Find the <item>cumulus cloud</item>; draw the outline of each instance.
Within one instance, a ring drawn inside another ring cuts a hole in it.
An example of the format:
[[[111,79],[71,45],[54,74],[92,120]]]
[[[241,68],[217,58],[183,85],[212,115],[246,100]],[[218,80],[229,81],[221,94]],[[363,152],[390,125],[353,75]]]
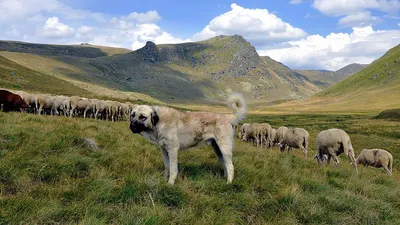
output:
[[[158,22],[161,18],[157,11],[153,10],[151,10],[145,13],[141,13],[133,12],[128,15],[129,16],[123,17],[123,19],[132,20],[138,23],[144,24],[145,23],[153,23]]]
[[[364,11],[362,12],[356,13],[348,15],[344,17],[339,20],[338,24],[345,27],[355,27],[362,26],[373,25],[378,23],[382,21],[381,20],[379,17],[372,16],[370,12],[368,11]]]
[[[169,33],[162,30],[158,25],[154,24],[140,24],[135,29],[130,32],[131,38],[133,39],[133,43],[131,45],[131,49],[135,50],[140,48],[144,46],[147,41],[152,41],[157,44],[169,44],[180,43],[190,41],[189,39],[185,40],[178,38],[175,37]]]
[[[251,9],[245,8],[233,3],[231,6],[231,10],[212,19],[208,25],[200,32],[194,35],[193,40],[201,40],[213,37],[219,35],[230,35],[239,34],[243,36],[252,43],[257,46],[269,41],[283,41],[300,39],[306,36],[306,32],[299,28],[294,27],[268,11],[267,9]]]
[[[351,14],[366,10],[367,9],[373,9],[381,11],[390,13],[398,11],[400,8],[400,2],[397,0],[337,0],[339,1],[331,0],[314,0],[312,5],[314,8],[327,15],[334,16],[342,16]]]
[[[36,15],[42,11],[51,11],[61,6],[56,0],[0,0],[0,24],[14,23],[18,21],[24,20],[28,17],[32,17]]]
[[[135,12],[117,17],[112,17],[106,14],[73,8],[65,4],[59,0],[0,0],[0,31],[0,39],[22,40],[29,42],[35,42],[59,44],[74,44],[84,42],[95,44],[138,49],[137,48],[144,46],[147,41],[153,41],[157,44],[182,42],[187,41],[176,37],[164,30],[156,24],[161,18],[157,11],[153,10],[145,12]]]
[[[65,38],[73,36],[74,32],[74,28],[60,22],[58,17],[52,17],[48,18],[43,27],[40,31],[40,34],[47,38]]]
[[[321,69],[336,70],[351,63],[370,63],[381,56],[389,49],[399,44],[400,40],[400,30],[375,30],[370,26],[354,28],[351,33],[332,33],[324,37],[320,35],[311,35],[299,41],[290,41],[271,48],[258,51],[262,55],[267,55],[274,59],[283,63],[293,68],[300,69]]]

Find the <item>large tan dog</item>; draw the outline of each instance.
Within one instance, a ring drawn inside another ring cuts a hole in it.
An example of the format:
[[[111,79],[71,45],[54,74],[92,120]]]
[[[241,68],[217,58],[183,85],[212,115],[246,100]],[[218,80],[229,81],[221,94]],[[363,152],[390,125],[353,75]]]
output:
[[[157,106],[139,105],[132,109],[130,121],[130,128],[133,133],[138,133],[151,142],[160,146],[165,166],[164,175],[170,184],[174,184],[176,178],[178,173],[178,150],[193,147],[203,143],[210,143],[224,168],[224,173],[227,178],[227,183],[231,183],[234,176],[234,167],[232,162],[233,140],[233,130],[232,125],[236,124],[244,118],[246,114],[246,104],[244,98],[239,94],[232,94],[228,100],[228,106],[234,110],[234,114],[223,114],[208,112],[182,112],[175,109],[163,106]]]

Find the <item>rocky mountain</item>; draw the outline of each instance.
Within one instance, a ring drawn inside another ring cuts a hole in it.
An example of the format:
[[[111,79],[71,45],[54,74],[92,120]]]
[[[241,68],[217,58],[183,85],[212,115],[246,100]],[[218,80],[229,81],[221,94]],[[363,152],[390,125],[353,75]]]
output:
[[[255,102],[262,101],[272,101],[284,99],[296,99],[309,96],[320,90],[306,77],[267,57],[260,57],[253,46],[241,36],[236,35],[232,36],[220,36],[204,41],[170,45],[156,45],[150,41],[142,48],[131,53],[105,58],[98,58],[89,60],[92,65],[102,72],[104,76],[109,77],[122,83],[128,88],[147,93],[166,101],[173,99],[178,101],[191,100],[211,101],[224,99],[232,91],[242,92]]]
[[[148,41],[145,46],[137,51],[133,51],[95,46],[87,44],[68,46],[70,45],[48,45],[18,42],[0,41],[0,55],[31,69],[36,69],[59,78],[110,88],[115,90],[129,92],[133,91],[143,93],[164,101],[191,102],[222,102],[230,92],[243,92],[251,102],[259,102],[274,101],[286,99],[298,99],[310,96],[321,90],[310,78],[298,72],[292,70],[268,57],[260,57],[253,46],[241,36],[236,35],[232,36],[220,36],[203,41],[179,44],[157,45]]]

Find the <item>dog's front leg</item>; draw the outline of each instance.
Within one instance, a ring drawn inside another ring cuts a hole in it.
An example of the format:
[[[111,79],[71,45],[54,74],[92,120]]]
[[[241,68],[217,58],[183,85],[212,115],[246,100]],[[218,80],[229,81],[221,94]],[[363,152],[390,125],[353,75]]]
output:
[[[169,168],[169,158],[168,151],[166,149],[162,148],[161,147],[162,157],[163,155],[164,168],[165,166],[164,171],[164,178],[167,179],[168,179],[170,174],[169,171],[170,171]]]
[[[168,149],[169,163],[169,178],[168,183],[173,184],[174,184],[176,177],[177,179],[178,171],[178,152],[179,148],[175,147],[174,148],[170,148]]]

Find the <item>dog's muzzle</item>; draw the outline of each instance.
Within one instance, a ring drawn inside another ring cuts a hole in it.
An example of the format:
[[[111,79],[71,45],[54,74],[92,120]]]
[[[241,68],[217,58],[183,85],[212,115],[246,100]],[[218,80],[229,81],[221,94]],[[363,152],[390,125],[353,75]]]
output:
[[[131,121],[130,126],[130,130],[134,133],[139,133],[143,131],[147,130],[147,129],[143,123],[136,121]]]

